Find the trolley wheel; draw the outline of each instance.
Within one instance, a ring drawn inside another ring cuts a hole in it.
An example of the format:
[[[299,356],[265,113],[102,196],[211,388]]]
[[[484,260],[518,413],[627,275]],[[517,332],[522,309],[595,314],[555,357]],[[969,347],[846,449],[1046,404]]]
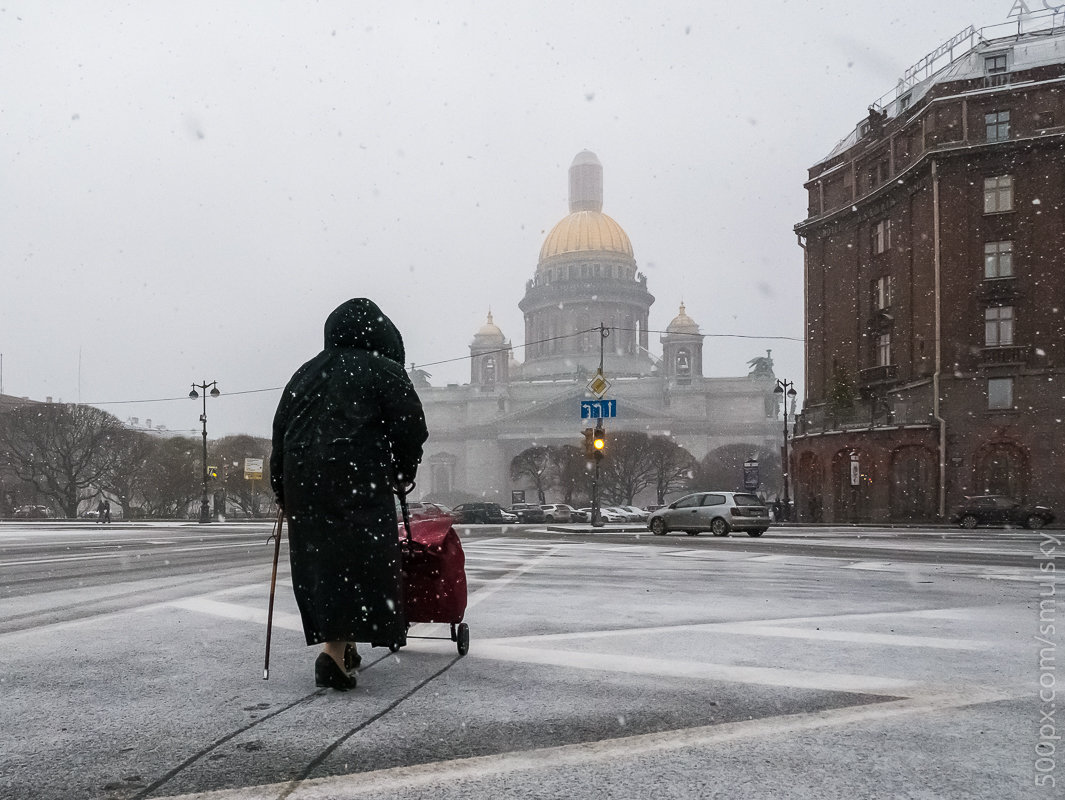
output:
[[[465,623],[458,624],[456,640],[457,642],[457,650],[460,656],[464,656],[468,653],[469,647],[469,626]]]
[[[389,643],[388,648],[390,652],[395,653],[399,651],[401,647],[400,643],[395,642]]]

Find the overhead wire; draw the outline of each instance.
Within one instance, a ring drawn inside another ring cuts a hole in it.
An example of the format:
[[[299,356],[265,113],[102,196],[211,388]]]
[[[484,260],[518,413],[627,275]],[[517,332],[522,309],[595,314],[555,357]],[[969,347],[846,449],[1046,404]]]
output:
[[[640,332],[708,338],[731,338],[792,341],[803,342],[804,338],[798,337],[743,334],[710,334],[643,329],[615,326],[606,326],[606,330],[613,331]],[[572,338],[601,330],[598,326],[570,333],[531,341],[518,345],[513,345],[480,352],[476,355],[484,355],[508,353],[515,349],[527,348],[536,345]],[[172,397],[137,400],[87,401],[80,405],[99,406],[129,404],[144,404],[185,400],[188,396]],[[468,360],[473,355],[464,356],[417,364],[411,362],[411,370]],[[242,395],[282,391],[284,386],[254,389],[223,392],[223,396]]]

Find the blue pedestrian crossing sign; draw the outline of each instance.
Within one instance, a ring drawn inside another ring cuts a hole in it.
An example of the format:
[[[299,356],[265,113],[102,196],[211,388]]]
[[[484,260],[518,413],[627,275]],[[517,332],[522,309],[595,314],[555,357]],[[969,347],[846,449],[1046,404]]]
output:
[[[598,400],[581,400],[581,419],[588,419],[611,418],[616,417],[617,410],[616,405],[617,401],[613,399],[602,399]]]

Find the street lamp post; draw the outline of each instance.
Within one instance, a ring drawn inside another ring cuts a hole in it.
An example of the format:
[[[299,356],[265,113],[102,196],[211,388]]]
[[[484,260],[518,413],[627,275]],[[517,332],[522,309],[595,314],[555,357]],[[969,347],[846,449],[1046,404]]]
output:
[[[209,383],[205,381],[199,384],[193,383],[189,398],[194,400],[200,398],[197,389],[203,390],[203,411],[200,417],[202,425],[202,493],[199,523],[211,523],[208,489],[207,444],[207,426],[206,401],[209,387],[211,397],[218,397],[220,393],[215,380]]]
[[[793,382],[782,379],[777,379],[774,394],[780,395],[783,408],[783,442],[782,461],[784,518],[789,521],[791,517],[789,485],[788,440],[788,416],[787,401],[794,399],[797,395]]]

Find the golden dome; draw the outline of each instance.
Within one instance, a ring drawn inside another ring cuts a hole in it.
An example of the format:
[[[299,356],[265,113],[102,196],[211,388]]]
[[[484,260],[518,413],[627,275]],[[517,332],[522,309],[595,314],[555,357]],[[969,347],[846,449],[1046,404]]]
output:
[[[672,334],[699,334],[699,327],[695,321],[686,314],[685,304],[681,302],[678,314],[667,327],[667,333]]]
[[[614,252],[633,258],[633,250],[628,236],[617,222],[606,214],[596,211],[585,210],[573,212],[556,224],[548,235],[542,247],[539,258],[541,263],[548,258],[568,253],[589,252]]]

